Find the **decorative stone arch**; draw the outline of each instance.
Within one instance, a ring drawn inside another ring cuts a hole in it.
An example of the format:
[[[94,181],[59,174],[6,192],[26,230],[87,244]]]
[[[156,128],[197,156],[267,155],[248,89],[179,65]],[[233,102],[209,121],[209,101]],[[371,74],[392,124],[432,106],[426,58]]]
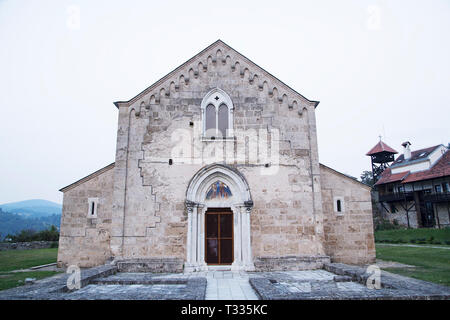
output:
[[[211,90],[206,94],[202,100],[201,104],[202,126],[202,136],[206,138],[206,108],[210,105],[214,106],[216,114],[216,136],[218,136],[218,120],[219,108],[223,105],[227,106],[228,110],[228,126],[227,137],[233,137],[234,133],[233,131],[234,115],[234,106],[232,101],[229,95],[225,91],[221,89],[216,87]]]
[[[188,225],[186,258],[185,271],[198,271],[209,270],[205,260],[205,215],[208,208],[230,208],[233,213],[234,251],[234,260],[231,266],[231,270],[245,270],[249,271],[254,270],[253,260],[251,252],[250,221],[250,216],[253,203],[249,187],[245,177],[237,170],[231,167],[221,164],[213,164],[203,168],[196,173],[190,181],[186,193],[186,204],[188,215]],[[214,182],[223,182],[229,189],[231,196],[224,198],[207,199],[206,195],[208,190]]]

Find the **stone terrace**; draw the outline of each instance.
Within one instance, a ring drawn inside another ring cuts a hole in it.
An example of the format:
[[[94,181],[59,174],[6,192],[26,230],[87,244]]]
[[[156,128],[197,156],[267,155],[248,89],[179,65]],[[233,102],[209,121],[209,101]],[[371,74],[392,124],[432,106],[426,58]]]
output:
[[[109,265],[82,270],[81,280],[82,288],[70,292],[65,284],[69,275],[64,274],[42,280],[32,284],[0,292],[0,300],[19,300],[23,299],[44,300],[98,300],[103,299],[116,300],[248,300],[262,299],[268,300],[333,299],[450,299],[450,288],[385,272],[381,273],[381,289],[368,289],[365,284],[369,275],[365,268],[336,263],[325,264],[325,269],[298,271],[254,272],[213,271],[190,273],[169,273],[171,274],[117,272],[117,266]]]

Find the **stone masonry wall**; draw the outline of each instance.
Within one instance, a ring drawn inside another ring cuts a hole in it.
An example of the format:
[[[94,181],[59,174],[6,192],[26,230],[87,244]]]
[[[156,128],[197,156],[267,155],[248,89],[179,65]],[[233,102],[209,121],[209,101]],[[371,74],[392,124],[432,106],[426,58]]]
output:
[[[416,208],[413,201],[407,201],[407,205],[409,209],[407,218],[406,211],[404,208],[405,204],[402,202],[401,204],[397,203],[392,203],[395,207],[395,212],[386,212],[385,216],[390,223],[395,223],[408,228],[408,218],[409,220],[409,227],[414,228],[418,228],[418,217],[417,213]],[[389,210],[392,209],[390,205],[385,203],[385,207]]]
[[[360,184],[330,169],[319,167],[315,112],[316,103],[305,98],[220,41],[209,47],[128,102],[116,102],[119,111],[115,168],[65,191],[58,263],[63,264],[77,263],[82,266],[101,264],[111,256],[117,259],[186,259],[187,215],[185,204],[189,181],[201,168],[212,163],[224,163],[240,171],[248,182],[253,203],[250,217],[252,254],[254,260],[303,258],[312,259],[328,254],[337,261],[359,263],[372,260],[374,256],[372,221],[370,206],[370,192]],[[201,104],[203,97],[213,88],[220,88],[230,96],[234,106],[234,139],[223,141],[202,140]],[[271,152],[277,156],[271,159],[254,158],[249,150],[254,148],[261,151],[256,142],[241,135],[241,130],[268,136],[271,142]],[[342,194],[349,208],[343,217],[336,217],[332,210],[332,194]],[[100,197],[98,220],[87,219],[87,197]]]
[[[222,163],[226,161],[240,171],[249,183],[254,205],[251,215],[252,244],[253,256],[315,255],[323,253],[322,243],[323,237],[321,193],[316,134],[314,103],[301,96],[228,47],[219,43],[196,56],[194,60],[173,72],[129,102],[119,104],[119,119],[117,143],[111,247],[115,257],[126,258],[164,257],[171,258],[186,258],[187,216],[185,205],[187,187],[192,176],[204,166],[216,162]],[[264,164],[250,157],[248,151],[238,151],[237,141],[217,142],[201,141],[201,100],[214,87],[222,89],[230,96],[234,106],[234,129],[262,131],[271,134],[276,129],[281,134],[272,136],[279,145],[280,164],[278,172],[272,175],[262,175],[260,170],[265,170]],[[186,145],[196,144],[197,148],[182,159],[173,154],[181,140]],[[216,154],[221,150],[226,150],[224,154],[214,159],[206,157],[197,157],[198,152],[207,149]],[[245,155],[244,159],[228,162],[230,156]],[[173,138],[176,131],[183,132],[179,138]],[[169,159],[173,159],[173,165],[169,165]]]
[[[435,227],[438,228],[439,226],[444,227],[450,226],[450,221],[449,206],[445,203],[437,203],[433,205],[435,217]],[[394,202],[393,204],[396,210],[395,212],[389,212],[385,214],[388,220],[392,223],[396,223],[404,227],[408,227],[408,222],[406,212],[404,208],[404,203]],[[417,213],[416,207],[413,201],[408,201],[407,205],[410,210],[408,211],[409,223],[409,228],[419,228],[418,220],[422,218]],[[389,204],[384,204],[388,210],[392,210]]]
[[[375,251],[370,191],[370,187],[365,187],[360,183],[321,164],[322,195],[324,218],[325,248],[325,253],[331,257],[332,262],[338,262],[352,264],[367,264],[375,261]],[[342,198],[343,211],[341,215],[335,212],[335,204],[336,198]]]
[[[113,186],[114,166],[112,168],[89,180],[75,186],[64,192],[62,217],[61,222],[58,256],[57,262],[59,266],[66,266],[74,264],[80,267],[90,267],[102,264],[111,257],[110,242],[111,217]],[[97,218],[88,218],[88,198],[97,197],[99,201],[97,209]]]

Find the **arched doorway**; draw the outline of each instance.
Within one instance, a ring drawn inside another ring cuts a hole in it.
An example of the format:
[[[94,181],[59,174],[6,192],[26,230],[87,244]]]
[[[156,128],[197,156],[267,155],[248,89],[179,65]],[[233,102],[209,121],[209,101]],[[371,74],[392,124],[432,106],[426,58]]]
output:
[[[194,271],[207,270],[211,265],[230,265],[232,270],[254,270],[251,251],[250,234],[250,215],[253,204],[248,185],[244,177],[237,169],[221,164],[214,164],[205,167],[198,171],[190,181],[186,195],[186,204],[188,216],[187,249],[185,271]]]

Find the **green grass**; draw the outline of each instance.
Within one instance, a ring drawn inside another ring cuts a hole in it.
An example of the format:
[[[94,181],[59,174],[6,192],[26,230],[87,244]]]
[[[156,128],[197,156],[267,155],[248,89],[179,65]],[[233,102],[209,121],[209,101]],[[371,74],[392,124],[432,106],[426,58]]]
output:
[[[46,264],[52,263],[56,262],[57,258],[57,254],[58,248],[51,248],[47,249],[42,249],[20,250],[14,250],[0,251],[0,272],[10,271],[20,269],[26,269],[30,267]]]
[[[381,246],[377,245],[376,250],[376,255],[378,259],[389,261],[393,261],[405,264],[416,266],[416,268],[394,268],[384,269],[387,271],[410,277],[432,282],[448,286],[450,286],[450,250],[446,249],[424,248],[417,247]]]
[[[16,287],[24,284],[25,278],[36,278],[37,280],[55,275],[61,272],[53,271],[35,271],[31,272],[26,272],[4,273],[0,273],[0,290],[3,290]]]
[[[389,230],[375,231],[375,242],[401,243],[408,243],[429,244],[433,244],[450,245],[450,228],[438,229],[432,229],[423,228],[419,229],[405,229]]]
[[[16,287],[24,284],[25,278],[36,278],[37,280],[55,275],[60,272],[52,271],[41,271],[19,272],[9,272],[11,271],[21,269],[26,269],[35,266],[57,262],[57,248],[51,248],[49,249],[14,250],[0,251],[0,290]]]

